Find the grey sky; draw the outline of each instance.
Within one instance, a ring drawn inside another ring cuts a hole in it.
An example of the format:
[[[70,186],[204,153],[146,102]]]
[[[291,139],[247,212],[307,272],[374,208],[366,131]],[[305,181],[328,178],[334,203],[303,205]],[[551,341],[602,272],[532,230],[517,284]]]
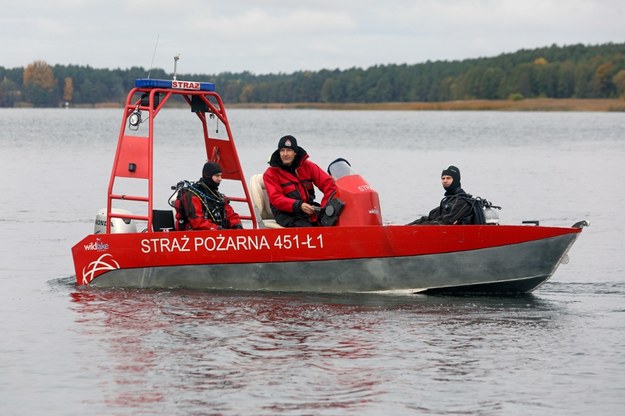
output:
[[[256,74],[373,66],[379,64],[413,64],[433,60],[455,60],[488,56],[551,45],[618,43],[625,42],[625,3],[621,0],[412,0],[369,1],[365,0],[266,1],[238,0],[100,0],[0,0],[0,43],[3,51],[0,65],[9,68],[26,66],[36,60],[43,60],[50,64],[89,65],[96,68],[129,68],[133,66],[150,67],[155,45],[158,40],[153,66],[173,71],[173,55],[180,53],[178,73],[211,73],[249,71]]]

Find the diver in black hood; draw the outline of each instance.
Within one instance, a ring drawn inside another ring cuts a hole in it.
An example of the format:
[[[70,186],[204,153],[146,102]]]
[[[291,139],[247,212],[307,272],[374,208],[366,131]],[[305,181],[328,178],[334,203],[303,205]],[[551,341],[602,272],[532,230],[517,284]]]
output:
[[[444,197],[439,205],[435,208],[431,210],[428,216],[423,216],[407,225],[433,224],[453,225],[460,224],[472,224],[473,208],[471,204],[468,200],[471,196],[464,191],[461,186],[461,177],[459,169],[455,166],[451,165],[442,171],[441,176],[442,185],[445,190]]]
[[[176,218],[178,225],[177,230],[199,230],[238,229],[242,228],[240,217],[232,208],[227,197],[218,191],[219,186],[222,180],[222,168],[218,163],[208,161],[203,167],[202,177],[196,182],[180,190],[176,204]]]

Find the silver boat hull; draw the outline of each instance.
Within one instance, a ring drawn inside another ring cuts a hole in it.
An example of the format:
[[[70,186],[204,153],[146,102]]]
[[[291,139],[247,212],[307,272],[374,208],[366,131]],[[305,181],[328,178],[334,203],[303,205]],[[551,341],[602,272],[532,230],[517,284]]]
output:
[[[90,285],[100,287],[153,288],[180,288],[214,290],[230,290],[308,292],[417,292],[484,293],[525,293],[534,290],[552,276],[579,234],[575,233],[515,244],[467,251],[412,256],[310,261],[196,265],[119,269],[107,273],[105,278],[95,279]]]

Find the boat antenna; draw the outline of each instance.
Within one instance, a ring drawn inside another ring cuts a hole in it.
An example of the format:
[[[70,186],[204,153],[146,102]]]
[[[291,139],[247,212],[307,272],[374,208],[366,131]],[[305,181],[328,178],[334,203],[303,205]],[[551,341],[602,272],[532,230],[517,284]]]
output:
[[[153,67],[153,63],[154,61],[157,48],[159,39],[160,38],[160,34],[157,34],[157,37],[153,53],[152,60],[150,65],[150,69],[149,69],[147,78],[150,79],[151,71]]]
[[[173,76],[173,80],[176,80],[177,64],[177,63],[180,58],[180,53],[177,53],[174,57],[174,67]]]

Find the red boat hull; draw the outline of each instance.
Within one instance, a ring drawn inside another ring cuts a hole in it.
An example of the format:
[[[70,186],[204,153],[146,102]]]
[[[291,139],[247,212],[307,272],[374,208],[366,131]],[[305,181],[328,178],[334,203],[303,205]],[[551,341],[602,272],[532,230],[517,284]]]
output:
[[[581,228],[518,226],[389,226],[325,227],[286,229],[268,229],[90,235],[72,248],[78,284],[105,287],[141,287],[335,292],[406,291],[441,290],[475,292],[530,292],[551,276],[579,234]]]

